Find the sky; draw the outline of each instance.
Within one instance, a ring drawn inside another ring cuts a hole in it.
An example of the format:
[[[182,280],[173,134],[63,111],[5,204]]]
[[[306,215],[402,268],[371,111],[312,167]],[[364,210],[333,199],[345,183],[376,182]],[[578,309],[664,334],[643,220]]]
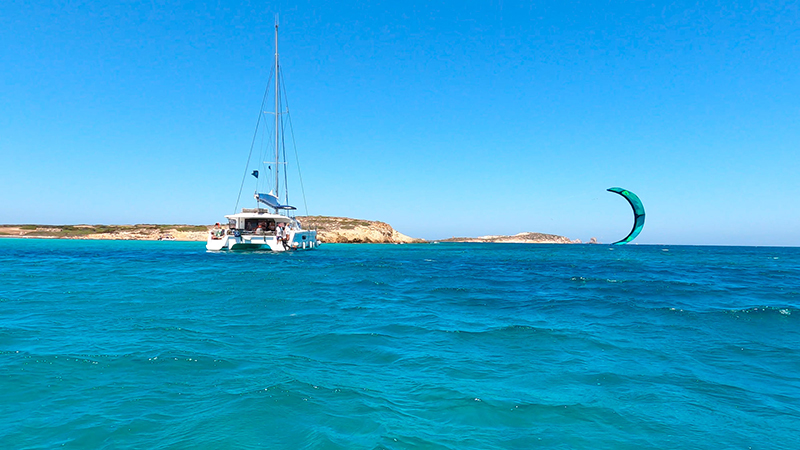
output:
[[[279,13],[281,62],[302,180],[290,179],[290,194],[300,213],[385,221],[404,234],[425,239],[538,232],[609,243],[625,237],[634,219],[627,201],[605,189],[619,186],[637,193],[646,207],[646,225],[635,243],[656,244],[800,246],[800,6],[790,1],[694,1],[646,2],[595,1],[323,2],[21,1],[5,0],[0,11],[0,224],[54,224],[215,223],[234,211],[274,54],[274,19]],[[242,206],[253,207],[251,179],[246,178]]]

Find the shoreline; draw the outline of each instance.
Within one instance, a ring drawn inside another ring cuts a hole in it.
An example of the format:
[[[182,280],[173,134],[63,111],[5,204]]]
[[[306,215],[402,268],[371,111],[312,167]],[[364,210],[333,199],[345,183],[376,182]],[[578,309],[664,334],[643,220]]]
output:
[[[319,240],[323,243],[391,243],[398,244],[447,242],[553,244],[580,244],[580,239],[572,240],[566,237],[552,234],[525,232],[510,236],[496,235],[476,237],[453,237],[445,239],[426,240],[411,237],[401,233],[385,222],[330,216],[298,216],[305,229],[317,231]],[[78,224],[73,225],[1,224],[0,229],[0,238],[95,240],[179,241],[190,242],[202,242],[207,240],[208,234],[215,225],[163,224],[101,225]],[[588,243],[598,243],[593,239]]]

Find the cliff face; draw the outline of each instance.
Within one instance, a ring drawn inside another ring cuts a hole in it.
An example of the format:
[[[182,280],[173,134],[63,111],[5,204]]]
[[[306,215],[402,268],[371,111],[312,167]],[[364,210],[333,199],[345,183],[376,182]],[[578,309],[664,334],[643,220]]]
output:
[[[441,242],[470,242],[505,243],[532,243],[555,244],[564,244],[581,243],[581,240],[571,240],[567,237],[549,234],[528,232],[524,232],[515,235],[507,236],[485,236],[473,238],[461,237],[455,237],[443,240]]]
[[[304,229],[316,229],[318,233],[318,239],[325,243],[414,243],[426,241],[409,237],[395,230],[388,224],[381,222],[339,217],[317,216],[302,216],[297,218],[302,224]]]

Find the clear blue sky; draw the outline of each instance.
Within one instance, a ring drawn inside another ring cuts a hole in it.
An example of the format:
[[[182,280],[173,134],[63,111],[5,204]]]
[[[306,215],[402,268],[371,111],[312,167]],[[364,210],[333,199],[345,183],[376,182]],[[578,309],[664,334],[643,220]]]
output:
[[[637,192],[647,209],[647,221],[638,243],[770,245],[800,245],[800,12],[796,1],[582,2],[367,2],[342,6],[327,2],[186,2],[14,1],[0,2],[0,223],[213,223],[233,211],[261,99],[271,67],[274,12],[280,13],[282,62],[310,214],[343,216],[385,221],[406,234],[427,239],[534,231],[612,242],[628,233],[633,217],[625,200],[604,190],[617,185]]]

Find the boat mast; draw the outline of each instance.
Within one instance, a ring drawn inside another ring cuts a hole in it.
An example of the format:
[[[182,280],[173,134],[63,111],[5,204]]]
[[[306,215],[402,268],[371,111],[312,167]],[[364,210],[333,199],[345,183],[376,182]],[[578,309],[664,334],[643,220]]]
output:
[[[278,16],[276,13],[275,22],[275,194],[278,199],[280,198],[279,189],[279,110],[279,65],[278,42]],[[276,208],[276,214],[279,212]]]

